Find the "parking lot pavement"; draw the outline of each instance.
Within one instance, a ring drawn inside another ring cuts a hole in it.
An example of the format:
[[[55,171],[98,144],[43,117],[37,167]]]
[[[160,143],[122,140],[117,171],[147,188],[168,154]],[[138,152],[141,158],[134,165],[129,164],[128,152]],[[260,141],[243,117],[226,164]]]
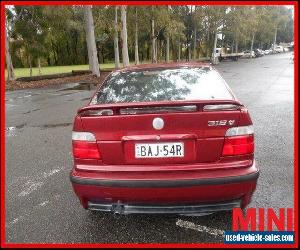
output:
[[[223,230],[231,230],[231,213],[223,212],[201,217],[132,215],[126,216],[90,212],[82,209],[72,190],[69,180],[69,172],[72,166],[71,143],[72,120],[77,109],[87,102],[93,91],[79,84],[69,85],[64,86],[6,92],[6,129],[5,133],[6,147],[6,242],[49,243],[72,243],[76,242],[93,243],[143,243],[223,242]],[[257,190],[249,207],[293,207],[293,145],[293,117],[294,113],[293,104],[293,64],[289,62],[290,53],[286,53],[251,59],[242,59],[237,62],[222,62],[217,67],[237,96],[249,109],[255,126],[256,152],[256,159],[261,171]]]

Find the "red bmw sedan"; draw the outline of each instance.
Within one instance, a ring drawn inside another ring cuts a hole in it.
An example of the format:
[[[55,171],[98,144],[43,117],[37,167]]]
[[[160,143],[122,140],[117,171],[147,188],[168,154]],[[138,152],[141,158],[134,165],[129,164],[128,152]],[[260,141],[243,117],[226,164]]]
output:
[[[82,205],[86,209],[104,211],[122,214],[138,213],[153,214],[184,214],[188,215],[205,214],[239,207],[244,208],[249,204],[256,187],[259,171],[254,158],[254,131],[250,116],[246,108],[239,102],[222,77],[211,65],[200,63],[173,63],[169,64],[152,64],[130,67],[112,72],[97,90],[88,105],[78,110],[74,123],[72,137],[74,164],[70,176],[73,188]]]

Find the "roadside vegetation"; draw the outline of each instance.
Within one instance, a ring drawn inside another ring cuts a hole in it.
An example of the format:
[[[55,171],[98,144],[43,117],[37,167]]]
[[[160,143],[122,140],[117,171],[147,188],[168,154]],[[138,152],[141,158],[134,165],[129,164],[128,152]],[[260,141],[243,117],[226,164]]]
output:
[[[162,6],[40,6],[8,6],[6,10],[6,79],[13,80],[22,76],[31,76],[69,72],[73,70],[84,70],[89,69],[94,75],[99,76],[103,68],[115,68],[148,62],[161,62],[197,60],[214,56],[214,48],[221,47],[229,48],[233,53],[254,48],[268,49],[280,42],[293,42],[293,10],[284,6]]]
[[[90,69],[88,64],[85,65],[78,65],[58,66],[44,66],[40,69],[43,75],[59,74],[64,73],[68,73],[72,71],[73,70],[86,70]],[[14,70],[15,78],[24,77],[29,77],[30,75],[30,68],[17,68],[15,69]],[[104,64],[100,64],[100,69],[109,69],[114,68],[114,63],[108,63]],[[39,74],[39,68],[37,67],[33,67],[32,70],[32,76],[38,76]],[[7,70],[5,70],[5,75],[7,78]]]

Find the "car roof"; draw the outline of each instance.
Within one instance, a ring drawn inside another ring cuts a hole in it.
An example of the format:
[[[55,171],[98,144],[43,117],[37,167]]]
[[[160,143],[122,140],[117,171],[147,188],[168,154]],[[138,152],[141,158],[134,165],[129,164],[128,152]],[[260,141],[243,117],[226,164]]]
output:
[[[115,71],[121,72],[125,72],[137,70],[150,69],[167,69],[185,67],[212,67],[211,63],[205,62],[173,62],[169,63],[156,63],[146,64],[134,65],[126,67],[116,70]]]

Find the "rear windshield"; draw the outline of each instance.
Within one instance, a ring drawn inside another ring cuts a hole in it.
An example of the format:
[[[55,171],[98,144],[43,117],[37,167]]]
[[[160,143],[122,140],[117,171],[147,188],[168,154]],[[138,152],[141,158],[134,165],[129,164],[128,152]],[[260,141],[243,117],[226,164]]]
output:
[[[109,77],[100,89],[96,97],[95,103],[101,104],[112,103],[135,102],[162,101],[189,100],[232,100],[233,96],[229,92],[221,76],[213,69],[209,67],[193,68],[183,68],[142,70],[126,72],[115,72]]]

